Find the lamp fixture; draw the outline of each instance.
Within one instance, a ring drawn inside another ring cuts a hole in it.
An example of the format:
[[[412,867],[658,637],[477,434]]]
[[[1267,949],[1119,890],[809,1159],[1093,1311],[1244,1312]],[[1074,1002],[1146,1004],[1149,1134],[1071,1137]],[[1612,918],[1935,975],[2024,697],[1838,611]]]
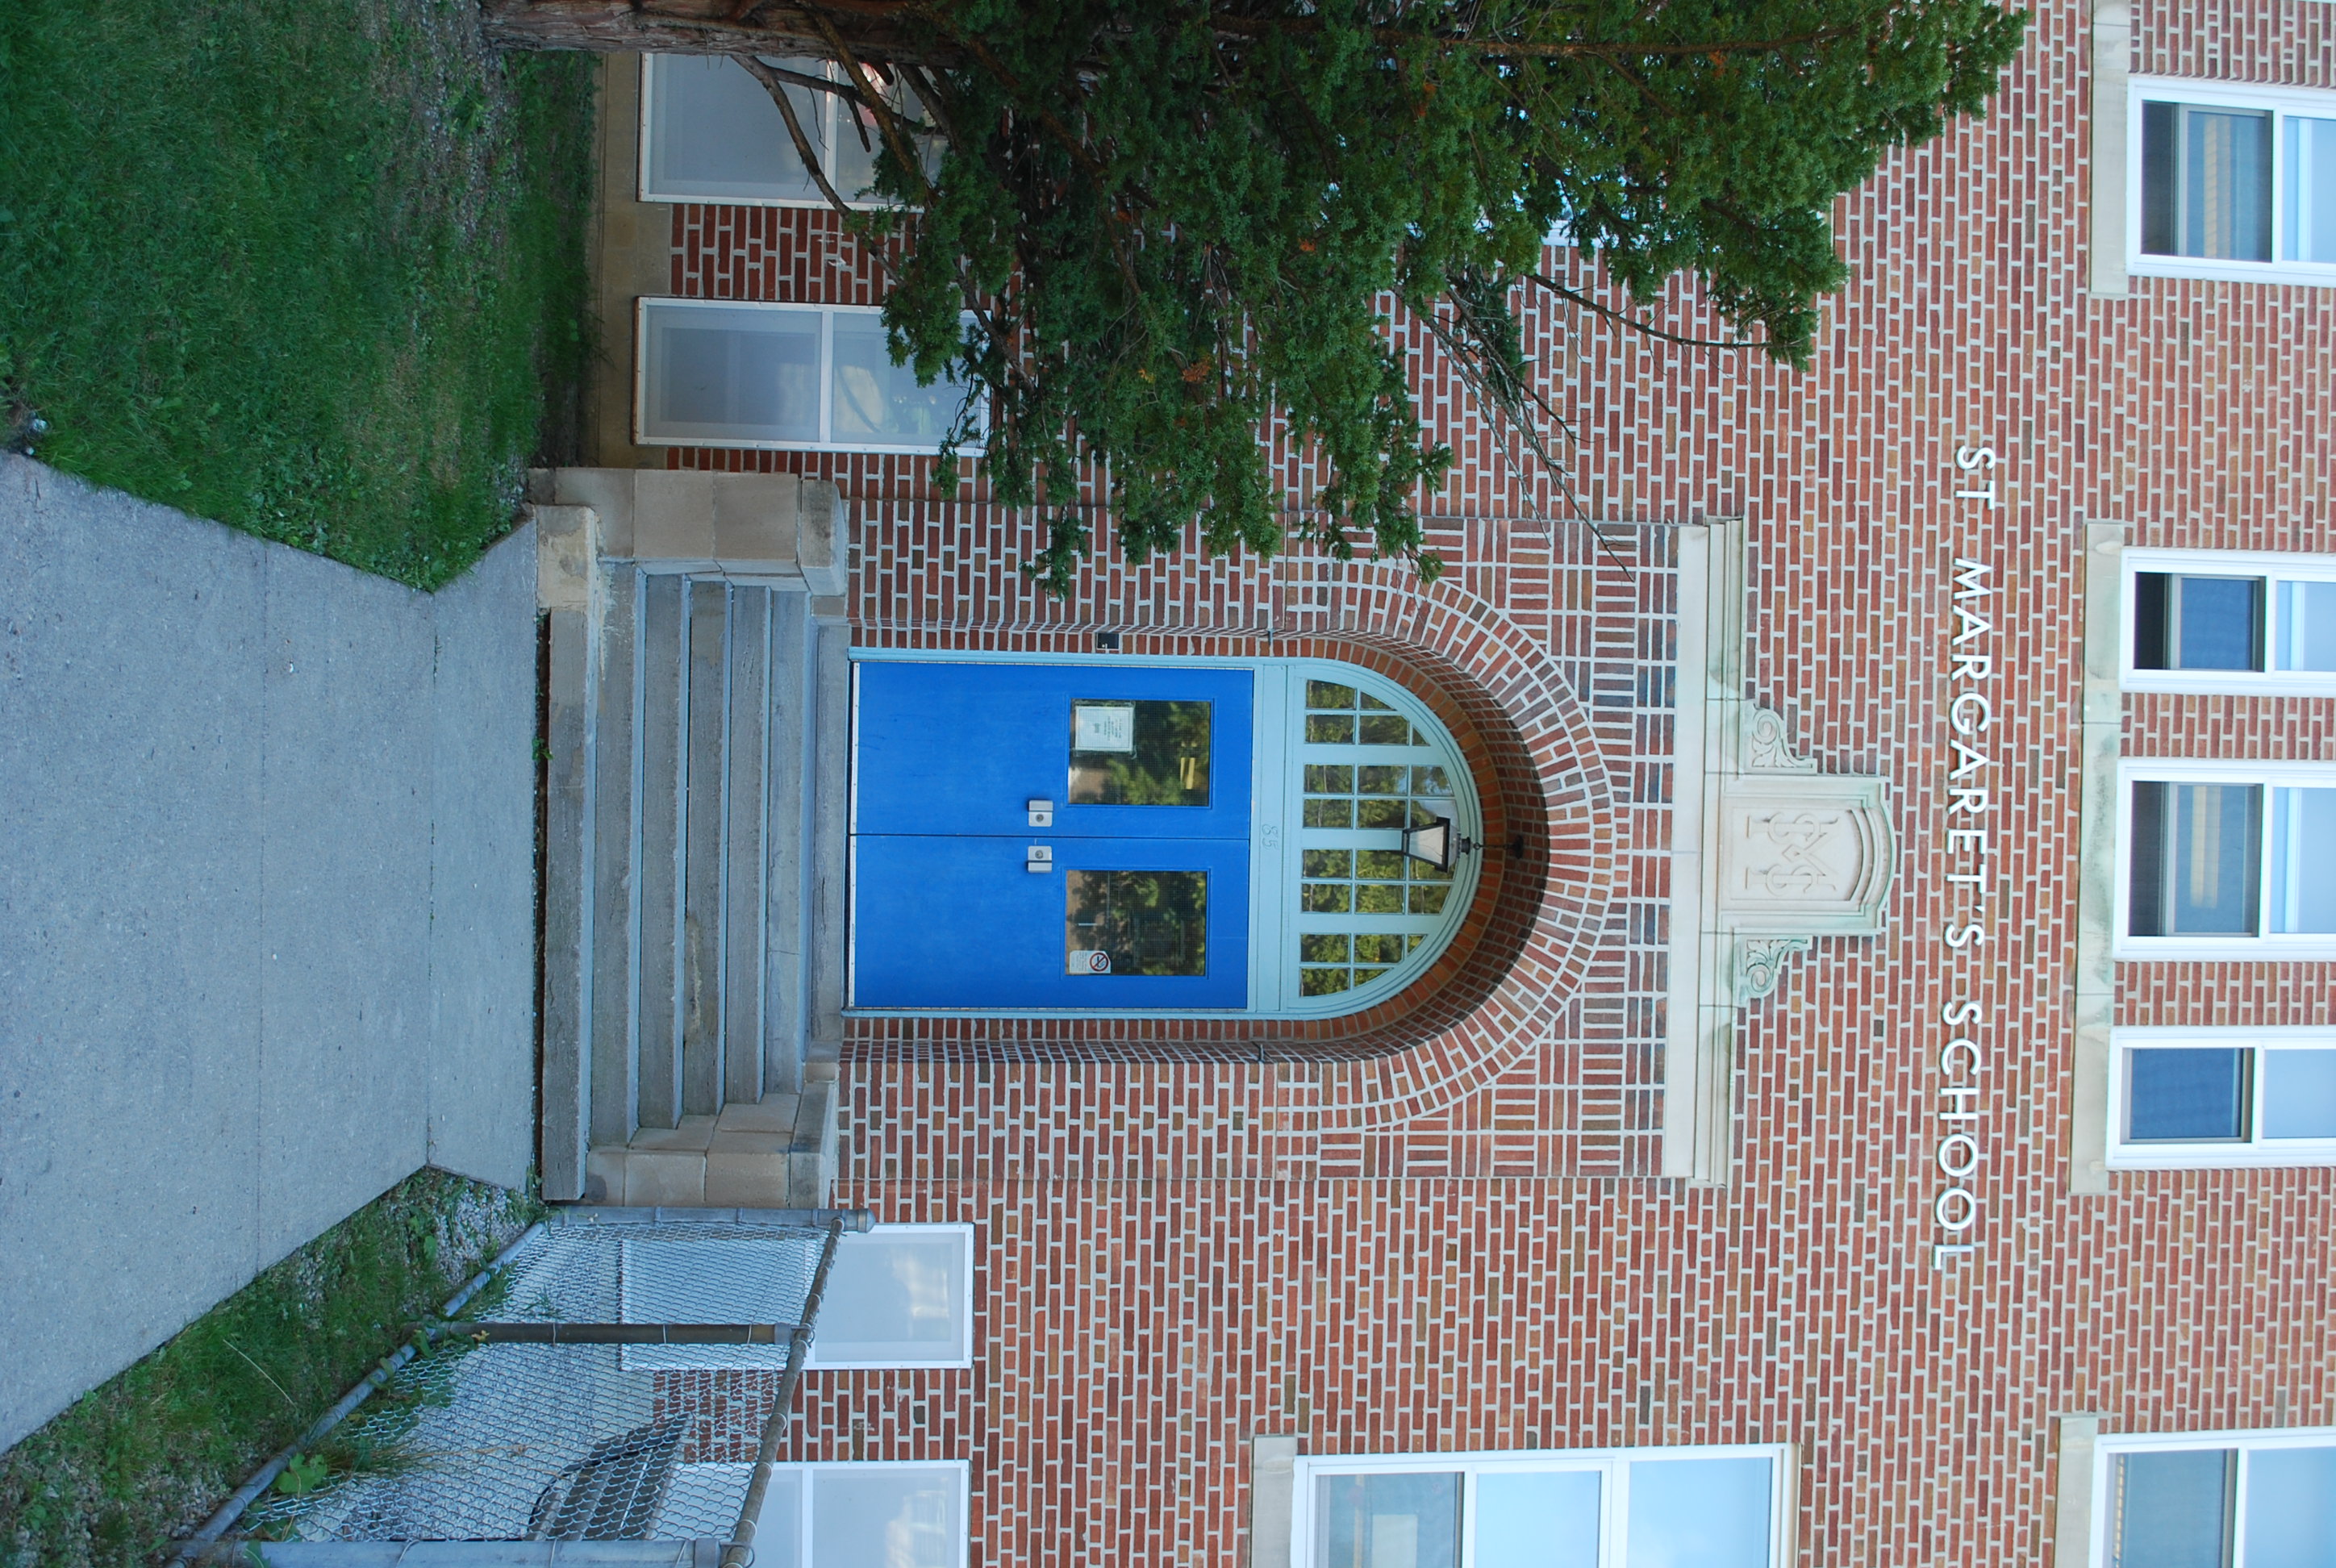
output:
[[[1455,833],[1455,825],[1450,818],[1439,815],[1428,824],[1404,830],[1403,849],[1406,855],[1431,864],[1439,871],[1450,871],[1457,854],[1472,852],[1478,847],[1470,838]]]

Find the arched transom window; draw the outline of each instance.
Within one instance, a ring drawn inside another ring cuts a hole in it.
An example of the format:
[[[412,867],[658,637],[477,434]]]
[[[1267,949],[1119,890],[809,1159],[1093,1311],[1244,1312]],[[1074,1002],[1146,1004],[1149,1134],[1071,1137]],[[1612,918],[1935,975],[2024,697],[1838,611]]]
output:
[[[1332,1015],[1358,1009],[1400,990],[1441,952],[1473,892],[1477,861],[1471,846],[1481,830],[1474,791],[1451,737],[1415,698],[1384,678],[1346,665],[1310,661],[1288,667],[1283,726],[1290,749],[1283,790],[1283,819],[1295,827],[1274,888],[1281,923],[1273,999],[1262,1011]],[[1433,836],[1439,823],[1445,829],[1442,845]]]

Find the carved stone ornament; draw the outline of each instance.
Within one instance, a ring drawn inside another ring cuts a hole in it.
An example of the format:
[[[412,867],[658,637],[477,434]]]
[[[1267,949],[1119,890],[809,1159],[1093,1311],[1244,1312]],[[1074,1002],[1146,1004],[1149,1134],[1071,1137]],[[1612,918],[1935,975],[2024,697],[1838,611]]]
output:
[[[1882,933],[1899,854],[1884,778],[1827,770],[1797,750],[1786,718],[1747,696],[1747,526],[1733,519],[1681,530],[1679,549],[1679,671],[1673,762],[1673,842],[1663,1172],[1702,1183],[1726,1183],[1733,1167],[1735,1057],[1740,1008],[1776,991],[1793,956],[1811,954],[1818,937],[1870,937]]]
[[[1738,767],[1718,769],[1715,779],[1717,841],[1718,913],[1728,929],[1779,934],[1879,934],[1883,901],[1894,872],[1895,842],[1887,810],[1885,781],[1873,777],[1818,773],[1813,762],[1795,756],[1786,741],[1783,720],[1769,709],[1745,704]]]
[[[1737,972],[1737,999],[1741,1002],[1771,995],[1781,979],[1785,960],[1793,954],[1809,952],[1814,942],[1812,938],[1803,937],[1739,938],[1736,945]]]

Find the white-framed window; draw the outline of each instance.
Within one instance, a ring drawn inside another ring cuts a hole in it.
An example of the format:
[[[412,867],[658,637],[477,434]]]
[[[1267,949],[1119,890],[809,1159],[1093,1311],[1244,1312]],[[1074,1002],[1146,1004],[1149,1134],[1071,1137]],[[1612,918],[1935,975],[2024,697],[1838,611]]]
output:
[[[2117,955],[2126,959],[2308,959],[2336,957],[2336,764],[2127,758],[2121,764]]]
[[[2092,1477],[2094,1528],[2089,1568],[2307,1568],[2336,1561],[2336,1427],[2185,1434],[2100,1435],[2096,1440]]]
[[[754,1547],[755,1568],[966,1568],[969,1542],[969,1463],[963,1461],[784,1463],[774,1467],[757,1523]],[[740,1463],[681,1464],[674,1471],[662,1513],[671,1518],[694,1521],[735,1515],[744,1505],[753,1466]]]
[[[2336,556],[2257,552],[2136,550],[2125,550],[2123,684],[2127,689],[2336,696]]]
[[[1790,1450],[1783,1446],[1530,1451],[1420,1456],[1302,1456],[1295,1462],[1291,1568],[1778,1568],[1791,1561]]]
[[[841,1238],[804,1365],[811,1370],[969,1368],[973,1360],[974,1234],[969,1223],[888,1224]],[[622,1320],[629,1322],[791,1322],[810,1283],[807,1274],[816,1250],[798,1243],[697,1235],[678,1239],[626,1242],[618,1286]],[[628,1369],[781,1369],[787,1360],[787,1346],[682,1345],[625,1346],[621,1355]]]
[[[2190,79],[2136,77],[2129,82],[2128,254],[2135,273],[2318,284],[2336,283],[2336,93]]]
[[[962,384],[948,378],[920,386],[911,367],[891,362],[880,310],[874,307],[820,306],[647,297],[637,302],[636,440],[642,445],[715,446],[754,449],[931,453],[949,431],[964,401]]]
[[[2113,1117],[2108,1163],[2122,1169],[2336,1164],[2336,1029],[2125,1028],[2112,1031],[2110,1103]]]
[[[806,1365],[813,1369],[935,1368],[970,1368],[973,1358],[973,1229],[968,1223],[887,1224],[841,1239]]]
[[[761,82],[727,56],[651,54],[643,61],[638,199],[651,202],[826,208],[831,205],[803,164],[777,105]],[[849,205],[864,209],[885,205],[870,196],[881,132],[867,109],[812,87],[788,86],[788,100],[830,182]],[[804,75],[841,83],[841,66],[822,60],[769,57],[764,63]],[[893,89],[894,105],[916,112],[916,100],[902,88]],[[924,149],[929,169],[936,165],[938,149]]]

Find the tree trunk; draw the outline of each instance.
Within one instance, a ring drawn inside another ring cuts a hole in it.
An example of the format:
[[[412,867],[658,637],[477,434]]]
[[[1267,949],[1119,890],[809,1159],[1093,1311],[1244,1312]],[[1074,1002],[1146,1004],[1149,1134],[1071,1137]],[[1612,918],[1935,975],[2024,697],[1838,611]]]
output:
[[[819,24],[800,5],[736,0],[481,0],[482,28],[489,42],[501,48],[581,52],[739,54],[831,57],[835,52]],[[823,0],[819,12],[862,59],[947,66],[950,51],[935,49],[929,34],[913,28],[909,0]]]

